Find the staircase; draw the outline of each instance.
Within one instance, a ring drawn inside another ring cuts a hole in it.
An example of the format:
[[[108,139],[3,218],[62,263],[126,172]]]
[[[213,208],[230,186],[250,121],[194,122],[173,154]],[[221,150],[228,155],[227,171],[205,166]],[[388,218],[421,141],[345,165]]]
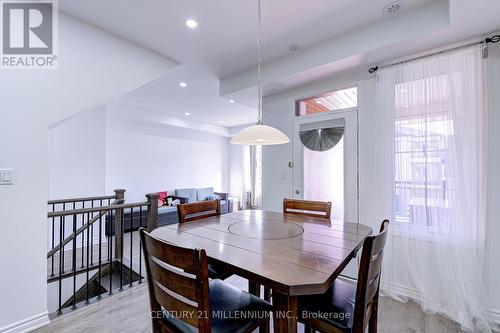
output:
[[[146,194],[147,202],[125,203],[125,190],[117,189],[114,195],[56,200],[48,201],[49,211],[48,216],[49,250],[47,254],[48,272],[47,280],[48,288],[49,312],[56,316],[90,303],[98,301],[102,298],[142,283],[144,269],[138,229],[142,227],[151,230],[157,227],[157,194]]]

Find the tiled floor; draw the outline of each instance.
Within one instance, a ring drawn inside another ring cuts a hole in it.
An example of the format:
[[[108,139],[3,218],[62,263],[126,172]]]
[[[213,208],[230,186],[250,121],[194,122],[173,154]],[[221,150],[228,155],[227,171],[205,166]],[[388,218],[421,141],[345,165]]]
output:
[[[90,332],[94,333],[123,332],[151,332],[147,288],[146,283],[122,292],[99,302],[85,307],[55,319],[47,326],[35,331],[39,333],[65,333]],[[417,304],[411,302],[406,304],[385,298],[381,298],[380,306],[379,325],[378,331],[384,333],[456,333],[461,332],[457,324],[438,315],[425,314]],[[246,289],[247,280],[234,276],[226,281],[242,289]],[[303,328],[300,324],[299,332],[303,332]]]

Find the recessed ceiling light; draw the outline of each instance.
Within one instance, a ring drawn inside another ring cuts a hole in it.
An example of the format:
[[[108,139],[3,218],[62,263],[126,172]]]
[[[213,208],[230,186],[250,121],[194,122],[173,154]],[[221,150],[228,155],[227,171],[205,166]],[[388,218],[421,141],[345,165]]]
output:
[[[404,5],[404,0],[398,0],[390,3],[383,8],[383,13],[388,16],[399,14],[402,9],[402,8]]]
[[[236,102],[232,99],[230,99],[229,102],[233,104]]]
[[[181,87],[187,87],[187,83],[185,82],[180,82],[179,85]]]
[[[192,115],[188,112],[185,112],[186,117],[187,116]]]
[[[292,43],[288,45],[288,47],[289,51],[290,51],[294,52],[299,50],[299,45],[295,44],[296,43]]]
[[[196,28],[198,25],[197,21],[196,21],[193,19],[187,19],[185,23],[187,27],[191,28],[192,29]]]
[[[220,124],[224,122],[221,120],[219,120],[218,123],[220,123]]]

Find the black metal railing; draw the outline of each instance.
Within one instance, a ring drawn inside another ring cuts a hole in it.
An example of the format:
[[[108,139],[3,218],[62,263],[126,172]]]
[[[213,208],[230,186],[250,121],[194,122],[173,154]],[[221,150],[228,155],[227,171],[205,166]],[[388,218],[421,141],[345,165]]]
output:
[[[52,200],[48,202],[49,208],[48,216],[50,237],[49,236],[50,249],[47,254],[48,264],[48,284],[57,283],[57,304],[50,305],[59,316],[67,308],[76,309],[79,303],[88,304],[93,300],[100,300],[104,294],[112,295],[114,290],[122,291],[125,284],[132,288],[135,281],[142,284],[142,251],[137,231],[141,226],[151,230],[157,227],[157,194],[146,194],[147,201],[134,203],[125,203],[124,190],[115,190],[115,195],[111,196],[81,198],[62,200]]]

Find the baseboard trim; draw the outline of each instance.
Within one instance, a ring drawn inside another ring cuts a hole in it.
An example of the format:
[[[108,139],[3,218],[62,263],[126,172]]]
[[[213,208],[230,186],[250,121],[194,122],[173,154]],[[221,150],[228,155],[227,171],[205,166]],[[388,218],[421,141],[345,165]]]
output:
[[[0,333],[21,333],[28,332],[46,325],[50,322],[47,311],[36,315],[16,322],[0,328]]]

